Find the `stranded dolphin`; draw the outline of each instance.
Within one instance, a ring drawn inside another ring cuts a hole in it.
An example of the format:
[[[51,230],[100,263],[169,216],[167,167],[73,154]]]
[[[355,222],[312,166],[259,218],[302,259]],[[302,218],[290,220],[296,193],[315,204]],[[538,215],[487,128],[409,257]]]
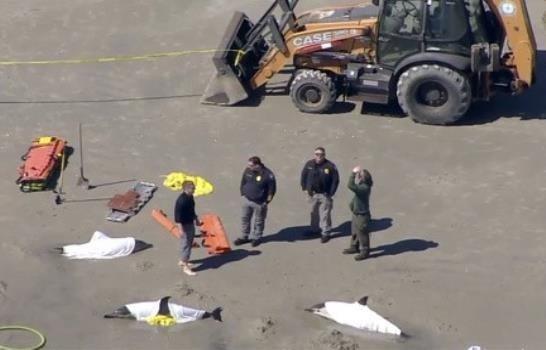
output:
[[[395,325],[378,314],[367,306],[367,302],[368,296],[361,298],[358,302],[350,303],[335,301],[328,301],[314,306],[305,310],[313,313],[341,324],[350,326],[358,329],[400,336],[403,335],[402,331]]]
[[[120,318],[151,322],[151,320],[158,316],[163,316],[173,319],[175,323],[184,323],[212,317],[216,321],[222,321],[221,314],[222,308],[219,307],[209,312],[175,304],[169,302],[170,296],[166,296],[156,301],[127,304],[117,309],[112,313],[104,315],[104,318]]]

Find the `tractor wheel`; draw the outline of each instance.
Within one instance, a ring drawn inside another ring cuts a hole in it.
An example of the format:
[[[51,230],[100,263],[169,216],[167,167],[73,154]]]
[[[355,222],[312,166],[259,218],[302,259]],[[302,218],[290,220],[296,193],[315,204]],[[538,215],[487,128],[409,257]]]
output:
[[[298,70],[295,74],[290,89],[290,94],[293,102],[300,111],[308,113],[325,113],[333,106],[337,98],[337,90],[334,81],[325,73],[318,70]]]
[[[470,83],[466,77],[460,73],[447,67],[436,65],[423,65],[411,67],[400,75],[397,85],[397,94],[398,102],[403,111],[409,115],[414,121],[425,124],[445,125],[453,123],[461,118],[466,113],[470,106],[472,96]]]

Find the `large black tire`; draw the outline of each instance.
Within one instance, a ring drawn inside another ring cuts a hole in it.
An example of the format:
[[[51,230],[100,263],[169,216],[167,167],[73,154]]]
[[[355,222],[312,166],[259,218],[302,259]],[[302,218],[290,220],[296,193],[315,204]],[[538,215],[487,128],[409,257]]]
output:
[[[414,121],[425,124],[444,125],[453,123],[463,117],[470,107],[472,97],[470,84],[466,76],[452,69],[443,66],[435,65],[422,65],[412,67],[401,74],[398,80],[397,87],[397,96],[398,102],[403,111],[409,115]]]
[[[290,87],[290,95],[293,102],[300,111],[308,113],[324,113],[330,110],[337,98],[337,90],[334,81],[326,73],[316,70],[303,69],[296,72]]]

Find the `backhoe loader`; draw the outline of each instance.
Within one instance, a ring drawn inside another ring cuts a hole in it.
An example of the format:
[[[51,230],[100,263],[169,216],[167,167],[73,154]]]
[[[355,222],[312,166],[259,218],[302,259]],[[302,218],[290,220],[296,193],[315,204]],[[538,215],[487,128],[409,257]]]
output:
[[[517,95],[532,85],[535,78],[536,44],[524,0],[380,0],[349,6],[320,8],[295,15],[295,10],[298,0],[276,0],[255,24],[243,12],[235,12],[213,58],[215,71],[200,102],[208,104],[233,105],[245,100],[278,73],[288,71],[292,72],[289,90],[292,101],[301,112],[324,113],[330,110],[340,96],[349,100],[383,104],[396,103],[416,122],[441,125],[453,123],[463,117],[474,100],[489,100],[497,90]]]

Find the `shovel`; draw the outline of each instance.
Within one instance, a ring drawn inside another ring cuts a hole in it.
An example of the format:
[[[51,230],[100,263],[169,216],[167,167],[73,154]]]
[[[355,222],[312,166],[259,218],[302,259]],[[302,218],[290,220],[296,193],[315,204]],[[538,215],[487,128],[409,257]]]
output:
[[[84,186],[85,188],[89,190],[91,186],[90,185],[89,180],[84,176],[83,163],[83,152],[82,131],[82,125],[83,124],[79,123],[79,139],[80,159],[80,175],[77,181],[77,185],[80,186]]]
[[[65,165],[65,157],[66,151],[64,148],[63,150],[61,162],[60,179],[58,189],[57,189],[52,192],[56,193],[55,202],[58,206],[64,202],[63,193],[64,195],[63,188],[64,171]]]

